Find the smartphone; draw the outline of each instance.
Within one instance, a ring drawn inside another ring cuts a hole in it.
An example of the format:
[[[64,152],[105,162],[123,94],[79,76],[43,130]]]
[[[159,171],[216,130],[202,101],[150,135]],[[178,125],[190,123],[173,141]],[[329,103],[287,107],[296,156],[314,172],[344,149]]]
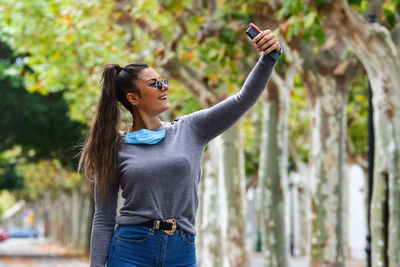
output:
[[[252,39],[254,39],[259,33],[254,27],[250,26],[246,31],[246,34]]]
[[[254,39],[259,33],[254,27],[251,26],[246,30],[246,34],[252,39]],[[275,50],[274,50],[267,55],[269,56],[275,61],[279,58],[280,54]],[[264,51],[267,49],[268,49],[267,47]]]

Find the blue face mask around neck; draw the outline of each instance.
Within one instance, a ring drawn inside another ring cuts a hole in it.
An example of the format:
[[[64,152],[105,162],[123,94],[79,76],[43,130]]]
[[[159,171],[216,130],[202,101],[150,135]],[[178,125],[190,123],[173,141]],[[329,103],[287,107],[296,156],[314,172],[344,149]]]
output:
[[[163,129],[154,131],[152,130],[142,129],[137,131],[129,133],[126,133],[125,139],[125,143],[134,144],[156,144],[160,142],[165,136],[165,130]]]

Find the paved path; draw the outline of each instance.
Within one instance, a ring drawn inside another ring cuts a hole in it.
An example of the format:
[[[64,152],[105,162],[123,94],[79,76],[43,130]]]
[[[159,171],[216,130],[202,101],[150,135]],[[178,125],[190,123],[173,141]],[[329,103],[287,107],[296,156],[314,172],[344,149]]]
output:
[[[298,257],[296,258],[291,258],[289,261],[289,266],[292,267],[309,267],[308,263],[307,258],[303,257]],[[263,264],[264,262],[261,254],[253,254],[251,257],[251,267],[265,267]],[[347,259],[346,264],[347,267],[366,267],[366,262],[365,260]]]
[[[59,246],[51,243],[45,239],[23,238],[11,238],[7,240],[0,242],[0,267],[51,267],[88,267],[89,263],[88,257],[79,257],[71,255],[68,249]],[[251,267],[264,267],[263,262],[263,258],[261,254],[251,254]],[[306,258],[296,258],[290,260],[289,267],[308,267]],[[362,267],[366,266],[364,261],[349,261],[346,262],[348,267]]]
[[[87,260],[82,260],[78,258],[67,254],[67,250],[58,246],[51,244],[46,240],[42,240],[31,238],[11,238],[4,241],[0,242],[0,267],[23,267],[27,266],[48,267],[87,267],[88,263]]]
[[[265,267],[263,263],[265,263],[261,254],[252,254],[251,257],[250,262],[250,266],[253,267]],[[308,267],[306,258],[303,258],[299,257],[301,258],[290,259],[289,267]]]

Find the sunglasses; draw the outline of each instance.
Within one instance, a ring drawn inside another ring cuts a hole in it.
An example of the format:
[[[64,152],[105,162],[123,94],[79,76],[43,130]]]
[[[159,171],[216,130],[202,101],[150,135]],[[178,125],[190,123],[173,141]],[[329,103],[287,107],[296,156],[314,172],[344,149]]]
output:
[[[164,80],[159,80],[155,82],[152,86],[158,87],[156,88],[159,90],[163,89],[162,88],[162,83],[163,83],[168,86],[169,84],[168,80],[166,79],[162,79]]]

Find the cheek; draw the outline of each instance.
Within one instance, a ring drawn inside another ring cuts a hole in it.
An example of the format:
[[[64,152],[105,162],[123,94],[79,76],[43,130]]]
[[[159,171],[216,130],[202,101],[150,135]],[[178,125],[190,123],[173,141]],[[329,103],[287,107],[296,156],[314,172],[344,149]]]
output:
[[[142,104],[147,105],[147,104],[149,105],[153,104],[158,101],[158,99],[156,95],[149,93],[145,93],[147,94],[142,95]]]

